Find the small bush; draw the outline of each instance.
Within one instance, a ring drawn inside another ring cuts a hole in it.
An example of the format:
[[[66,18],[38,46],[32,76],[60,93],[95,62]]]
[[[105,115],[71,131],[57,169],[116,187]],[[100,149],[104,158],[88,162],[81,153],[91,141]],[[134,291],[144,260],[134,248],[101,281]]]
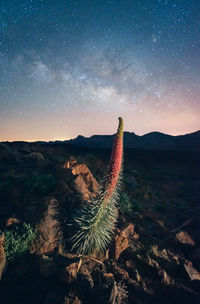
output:
[[[140,201],[136,200],[133,200],[133,208],[135,212],[141,212],[143,209],[143,207]]]
[[[120,211],[124,214],[128,216],[130,216],[133,212],[133,207],[130,199],[127,193],[122,193],[120,196],[119,203],[120,207]]]
[[[143,209],[142,205],[138,200],[132,199],[131,199],[127,193],[122,193],[120,196],[119,203],[120,207],[120,211],[124,214],[128,216],[132,216],[134,212],[141,212]]]
[[[29,246],[30,244],[36,236],[36,232],[34,228],[29,224],[24,223],[21,225],[13,225],[10,229],[5,231],[5,251],[6,257],[8,261],[12,261],[16,258],[24,254],[29,250]]]
[[[57,182],[56,181],[55,177],[50,174],[46,174],[48,175],[38,175],[34,176],[29,180],[25,182],[25,186],[28,188],[31,193],[36,193],[39,195],[48,195],[55,187]]]

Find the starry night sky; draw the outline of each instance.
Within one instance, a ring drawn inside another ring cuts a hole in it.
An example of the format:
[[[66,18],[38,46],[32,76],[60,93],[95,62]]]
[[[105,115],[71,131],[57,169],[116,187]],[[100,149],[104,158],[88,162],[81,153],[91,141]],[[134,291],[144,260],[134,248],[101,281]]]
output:
[[[113,134],[117,126],[117,117],[122,116],[125,121],[125,129],[140,135],[152,131],[159,131],[171,134],[182,134],[200,130],[200,0],[194,0],[82,0],[0,0],[0,140],[44,140],[67,139],[75,137],[79,134],[86,136],[97,134]]]

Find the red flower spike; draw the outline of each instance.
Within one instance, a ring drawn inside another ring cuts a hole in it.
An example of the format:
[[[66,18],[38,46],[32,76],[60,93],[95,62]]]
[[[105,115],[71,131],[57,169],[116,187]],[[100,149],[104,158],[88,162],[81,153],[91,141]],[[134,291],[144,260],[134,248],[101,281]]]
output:
[[[123,120],[120,116],[119,119],[119,123],[118,130],[115,136],[114,140],[113,145],[110,162],[107,177],[105,183],[105,195],[104,200],[107,201],[113,194],[115,189],[118,182],[119,176],[121,169],[123,157]]]

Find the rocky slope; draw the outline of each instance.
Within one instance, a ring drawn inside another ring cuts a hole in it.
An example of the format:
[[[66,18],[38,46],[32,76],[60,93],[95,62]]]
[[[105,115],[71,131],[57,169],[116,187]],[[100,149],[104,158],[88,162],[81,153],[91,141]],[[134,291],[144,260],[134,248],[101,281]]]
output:
[[[119,220],[114,239],[108,251],[102,255],[90,257],[77,255],[71,251],[70,236],[71,227],[70,222],[73,212],[86,199],[94,195],[100,181],[106,171],[110,150],[80,148],[64,143],[16,143],[0,143],[0,227],[1,233],[0,244],[0,302],[6,304],[15,303],[19,304],[28,303],[54,304],[81,303],[143,303],[189,303],[196,304],[200,302],[200,221],[199,217],[200,175],[200,160],[197,152],[126,150],[124,156],[124,174],[120,200]],[[25,222],[36,229],[36,234],[27,251],[16,255],[14,260],[9,259],[5,236],[9,237],[8,231],[17,231]]]

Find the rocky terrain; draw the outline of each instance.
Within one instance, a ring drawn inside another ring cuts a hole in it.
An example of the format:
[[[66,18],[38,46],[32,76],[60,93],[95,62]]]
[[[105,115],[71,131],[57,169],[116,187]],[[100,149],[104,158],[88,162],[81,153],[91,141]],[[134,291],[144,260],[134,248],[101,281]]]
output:
[[[0,300],[1,304],[11,304],[36,303],[41,304],[134,303],[139,304],[154,303],[180,303],[195,304],[200,303],[200,187],[200,164],[199,151],[185,150],[162,150],[124,149],[124,168],[119,207],[119,218],[114,239],[108,251],[101,255],[87,256],[76,255],[71,249],[70,234],[73,229],[71,220],[74,210],[95,194],[99,184],[106,171],[110,155],[110,149],[79,148],[71,143],[36,143],[15,142],[11,143],[0,143]]]

